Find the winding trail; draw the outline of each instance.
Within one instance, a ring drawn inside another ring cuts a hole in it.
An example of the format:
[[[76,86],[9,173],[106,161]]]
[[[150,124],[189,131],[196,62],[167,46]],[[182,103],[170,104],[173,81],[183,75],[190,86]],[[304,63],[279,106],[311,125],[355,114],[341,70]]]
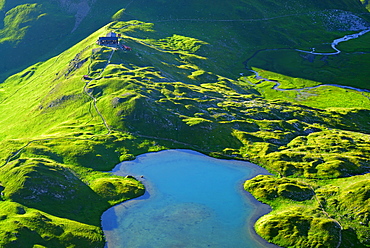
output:
[[[101,119],[107,131],[106,135],[110,135],[112,132],[111,128],[97,106],[98,99],[89,91],[88,87],[91,82],[100,78],[109,64],[115,52],[115,49],[113,49],[105,65],[98,76],[89,80],[86,80],[83,90],[86,95],[92,99],[95,110]],[[281,84],[277,81],[268,79],[261,77],[255,70],[250,70],[257,77],[264,81],[274,82],[275,84],[273,87],[274,90],[283,91],[299,91],[318,88],[318,87],[329,86],[339,87],[339,88],[355,90],[361,92],[370,92],[370,90],[334,84],[324,84],[316,86],[297,89],[283,89],[279,88]],[[294,49],[295,51],[305,53],[316,55],[327,55],[325,56],[336,55],[342,52],[336,47],[340,42],[344,42],[353,39],[355,39],[369,32],[370,32],[370,28],[355,34],[345,36],[334,40],[331,45],[335,52],[327,53],[321,53],[319,52]],[[289,15],[275,17],[256,19],[232,20],[211,20],[189,19],[174,19],[177,21],[212,22],[251,22],[256,21],[271,20],[279,18],[295,16],[299,14],[293,14]],[[7,158],[3,166],[7,164],[16,157],[26,148],[33,143],[41,141],[47,141],[59,139],[77,139],[79,138],[61,137],[56,138],[48,138],[31,140],[16,151],[12,153],[12,155]],[[141,135],[136,133],[135,135],[145,138],[158,139],[174,142],[185,145],[191,146],[192,145],[180,142],[175,140],[156,137]],[[343,229],[341,225],[337,220],[330,218],[315,193],[315,197],[324,214],[338,224],[341,230]],[[10,97],[4,99],[0,104],[17,93],[17,92],[25,86],[18,88]],[[52,65],[45,69],[45,71],[57,62],[59,58],[59,55]],[[337,247],[340,247],[342,235],[339,235],[339,242]],[[159,22],[169,22],[174,20],[160,20]],[[254,57],[260,51],[257,51],[250,59]],[[142,25],[140,24],[133,24],[128,26]],[[125,7],[127,7],[135,0],[133,0]],[[37,79],[37,77],[28,83],[28,84]],[[281,50],[279,49],[267,49],[270,50]],[[90,138],[91,140],[95,135]],[[143,44],[150,45],[145,43]],[[128,27],[126,26],[122,28]]]
[[[275,83],[275,84],[272,88],[272,89],[280,91],[300,91],[318,88],[320,87],[331,86],[346,89],[354,90],[360,92],[370,92],[370,90],[366,89],[362,89],[349,86],[340,85],[336,84],[323,84],[315,86],[301,88],[295,89],[283,89],[279,88],[281,84],[279,81],[275,80],[273,80],[261,77],[257,71],[253,70],[248,70],[255,74],[255,75],[257,79],[261,79],[261,82],[266,81]],[[250,83],[253,85],[256,85],[254,84]]]
[[[90,140],[94,138],[95,136],[95,135],[90,138],[86,138],[68,137],[64,137],[48,138],[38,139],[32,140],[28,142],[20,148],[11,154],[0,167],[2,167],[6,165],[11,161],[17,157],[23,150],[33,143],[38,142],[56,140],[60,139],[77,140]]]
[[[321,203],[321,202],[317,196],[317,195],[312,185],[308,184],[304,182],[303,183],[310,188],[314,193],[314,197],[324,215],[329,219],[330,219],[336,223],[339,227],[338,243],[336,247],[337,248],[339,248],[341,246],[342,242],[342,233],[343,227],[338,220],[335,219],[331,217],[330,216],[325,210],[324,206]]]
[[[156,23],[165,22],[181,21],[196,22],[251,22],[266,21],[271,20],[288,17],[303,15],[301,14],[291,14],[287,15],[283,15],[272,17],[259,18],[245,19],[205,19],[189,18],[191,19],[181,18],[167,19],[154,21],[153,23],[158,22]]]
[[[314,10],[313,12],[299,13],[283,15],[276,16],[263,18],[239,19],[216,19],[184,18],[174,18],[152,21],[153,23],[172,22],[176,21],[181,22],[245,22],[250,22],[265,21],[295,16],[308,15],[313,15],[317,13]],[[294,50],[298,52],[306,53],[316,55],[321,55],[325,56],[336,55],[342,52],[336,47],[339,43],[353,39],[355,39],[369,32],[370,32],[370,28],[357,33],[345,36],[334,40],[331,44],[331,46],[336,52],[326,53],[315,52],[315,48],[313,51],[307,51],[298,49],[286,48],[282,48],[262,49],[257,51],[249,58],[244,62],[245,65],[248,69],[248,62],[260,52],[263,51],[289,50]],[[327,86],[332,86],[347,89],[355,90],[361,92],[370,92],[370,90],[335,84],[324,84],[316,86],[297,89],[281,89],[278,87],[282,84],[275,80],[271,80],[264,78],[260,77],[256,71],[249,69],[249,71],[253,72],[257,78],[258,76],[265,81],[268,81],[276,83],[273,87],[274,90],[285,91],[299,91],[317,88]],[[155,49],[160,51],[162,50],[156,47],[152,47],[151,45],[141,41],[136,41],[145,45],[150,46]],[[127,4],[126,9],[132,4],[134,0],[132,0]],[[141,25],[139,24],[132,24],[124,27],[135,25]]]
[[[42,139],[32,140],[27,143],[16,151],[11,154],[6,160],[5,162],[1,167],[5,166],[6,165],[13,159],[19,155],[23,150],[31,144],[39,141],[46,141],[56,139],[54,138],[44,138],[46,139]]]
[[[99,75],[95,78],[87,81],[85,85],[84,86],[83,91],[93,100],[93,104],[96,111],[102,120],[104,125],[108,132],[104,135],[110,135],[112,132],[112,130],[108,124],[106,120],[102,114],[99,110],[97,106],[97,98],[94,97],[92,93],[89,93],[87,87],[90,82],[97,79],[101,78],[101,77],[104,72],[106,68],[110,63],[112,57],[116,49],[112,49],[112,51],[108,59],[106,64]],[[27,143],[17,150],[11,153],[11,154],[0,167],[2,167],[6,165],[15,158],[26,148],[30,145],[36,142],[44,141],[48,141],[60,139],[81,140],[90,140],[97,136],[101,136],[99,135],[93,135],[92,137],[88,138],[65,137],[47,138],[30,140]],[[47,70],[56,63],[59,58],[59,56],[58,56],[55,62],[50,66],[46,68],[43,72]],[[35,80],[41,76],[39,76],[34,79],[30,81],[27,85],[34,81]],[[23,86],[18,89],[12,96],[16,94]],[[4,101],[9,98],[3,99],[3,103]],[[43,75],[43,73],[40,74]]]
[[[108,59],[106,64],[103,68],[100,73],[97,77],[86,81],[83,90],[87,96],[89,96],[93,101],[93,105],[97,113],[100,117],[102,120],[102,121],[108,132],[106,135],[110,135],[112,133],[112,129],[111,128],[97,106],[97,98],[93,95],[92,91],[91,94],[88,90],[87,86],[94,80],[100,79],[102,75],[107,67],[110,63],[112,57],[116,49],[112,48],[112,51]]]
[[[94,96],[92,92],[89,92],[88,86],[93,80],[97,80],[101,78],[105,70],[110,63],[113,56],[117,48],[113,47],[106,64],[102,69],[98,76],[85,81],[85,84],[83,88],[83,92],[91,99],[95,110],[101,119],[104,125],[107,130],[107,133],[102,135],[106,136],[110,135],[113,131],[107,122],[105,118],[97,106],[98,99]],[[7,157],[5,161],[0,167],[7,165],[11,161],[17,157],[20,153],[30,145],[36,142],[44,141],[48,141],[60,139],[81,140],[92,140],[94,137],[103,136],[99,134],[100,135],[93,135],[89,138],[64,137],[34,139],[29,141],[20,148],[12,153]],[[29,82],[24,85],[20,87],[12,94],[1,101],[0,104],[4,103],[8,99],[16,94],[20,90],[31,83],[35,80],[41,78],[44,74],[44,73],[57,63],[60,58],[65,53],[62,53],[56,57],[53,63],[42,71],[39,76],[37,76]],[[143,24],[141,23],[138,24],[130,24],[120,28],[116,30],[118,30],[126,28],[130,26],[138,26]],[[78,53],[76,56],[91,48],[91,44]],[[88,74],[90,74],[90,67],[88,67]],[[135,0],[133,0],[127,5],[129,5]],[[90,108],[89,110],[90,114],[91,112]]]
[[[260,52],[265,51],[288,50],[294,50],[298,52],[306,53],[316,55],[329,56],[336,55],[342,52],[336,47],[339,43],[358,38],[366,33],[370,32],[369,28],[358,33],[349,35],[345,35],[345,36],[334,40],[331,44],[331,47],[337,52],[327,53],[323,53],[312,51],[307,51],[296,49],[283,48],[269,49],[262,49],[255,52],[252,56],[247,59],[244,63],[248,70],[254,74],[257,79],[261,79],[263,81],[274,82],[275,84],[272,89],[280,91],[300,91],[318,88],[328,86],[332,86],[340,88],[354,90],[360,92],[370,92],[370,90],[366,89],[362,89],[349,86],[340,85],[336,84],[323,84],[315,86],[296,89],[283,89],[279,88],[281,84],[278,80],[272,80],[265,78],[261,77],[257,71],[248,68],[248,62],[256,56]],[[366,97],[370,99],[367,95]],[[250,83],[253,85],[255,84]]]
[[[370,97],[365,95],[364,92],[370,92],[370,90],[365,89],[361,89],[353,87],[334,84],[324,84],[316,86],[297,89],[280,89],[279,87],[281,84],[277,81],[268,79],[261,77],[257,71],[250,69],[248,70],[255,74],[256,78],[265,81],[274,82],[275,84],[272,89],[280,91],[300,91],[304,90],[313,89],[326,86],[332,86],[347,89],[355,90],[362,93],[366,98],[370,99]],[[325,56],[336,55],[342,52],[336,47],[340,42],[344,42],[353,39],[355,39],[369,32],[370,32],[369,28],[358,33],[350,35],[345,35],[344,37],[336,39],[332,42],[331,47],[337,52],[329,53],[320,53],[312,51],[307,51],[295,49],[296,51],[301,52],[307,53],[315,55],[323,55]],[[331,217],[325,210],[324,206],[323,206],[315,193],[314,197],[324,215],[326,216],[337,224],[339,228],[338,241],[336,248],[339,248],[342,244],[342,232],[343,228],[339,221]],[[280,49],[267,49],[261,50],[255,52],[245,63],[247,65],[248,62],[261,51],[272,50],[282,50]],[[310,187],[313,192],[315,191],[311,185],[305,184]]]

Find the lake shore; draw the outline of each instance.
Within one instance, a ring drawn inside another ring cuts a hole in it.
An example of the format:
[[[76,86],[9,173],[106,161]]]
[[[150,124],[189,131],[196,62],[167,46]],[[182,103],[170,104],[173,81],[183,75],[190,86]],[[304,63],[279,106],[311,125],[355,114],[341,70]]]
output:
[[[246,236],[248,235],[262,247],[279,247],[270,243],[263,239],[255,232],[254,227],[255,222],[262,216],[270,212],[271,208],[267,205],[259,202],[248,192],[243,189],[243,184],[245,180],[252,178],[260,174],[270,174],[266,170],[259,166],[248,162],[236,160],[223,160],[237,165],[246,163],[249,171],[249,175],[236,182],[238,194],[243,198],[244,198],[250,208],[247,219],[245,219],[245,224]],[[146,186],[147,190],[143,196],[133,199],[110,209],[105,212],[102,217],[102,226],[107,238],[107,243],[106,247],[110,247],[109,243],[114,239],[112,232],[115,228],[118,228],[118,224],[116,220],[119,219],[119,211],[125,211],[139,203],[146,205],[141,201],[147,200],[161,194],[155,188],[150,181],[145,175],[142,179],[140,174],[127,173],[127,172],[121,170],[122,163],[120,163],[111,171],[115,173],[122,173],[119,175],[129,174],[137,178]],[[221,162],[221,160],[210,157],[191,150],[174,149],[176,150],[169,150],[158,152],[164,154],[165,153],[170,154],[174,152],[181,152],[179,153],[206,157],[211,160]],[[139,162],[137,161],[148,159],[158,153],[149,153],[138,156],[134,163]]]

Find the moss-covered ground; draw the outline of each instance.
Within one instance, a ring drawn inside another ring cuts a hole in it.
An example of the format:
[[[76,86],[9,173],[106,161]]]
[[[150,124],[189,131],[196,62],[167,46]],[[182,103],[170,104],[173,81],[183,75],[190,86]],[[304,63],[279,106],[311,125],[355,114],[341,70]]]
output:
[[[340,178],[327,180],[286,178],[278,178],[270,176],[259,176],[246,182],[245,189],[251,192],[259,200],[272,206],[273,210],[270,214],[264,216],[258,220],[255,226],[258,233],[267,240],[285,247],[369,247],[369,185],[369,174],[344,178]]]
[[[272,89],[274,82],[263,82],[254,75],[237,78],[238,72],[244,72],[242,62],[255,51],[271,45],[267,40],[253,35],[239,34],[241,26],[254,22],[256,29],[262,29],[266,23],[251,21],[232,22],[229,37],[235,36],[235,43],[224,42],[216,31],[223,27],[218,20],[224,15],[224,11],[213,12],[209,20],[195,21],[197,14],[184,11],[184,16],[177,15],[176,23],[188,18],[185,25],[174,25],[162,18],[157,9],[148,7],[147,11],[123,10],[114,16],[115,21],[103,27],[69,49],[50,59],[33,65],[9,77],[0,86],[0,163],[0,206],[0,247],[103,247],[104,239],[100,226],[100,214],[112,205],[145,193],[143,185],[130,177],[124,178],[107,173],[120,161],[132,159],[139,154],[171,148],[184,148],[193,149],[216,157],[249,160],[266,168],[275,175],[255,178],[246,183],[246,188],[258,199],[271,205],[275,211],[256,222],[256,230],[265,239],[283,246],[302,247],[351,247],[369,246],[369,197],[367,183],[370,168],[368,159],[370,151],[369,93],[334,87],[319,87],[315,89],[282,91]],[[298,89],[322,84],[325,80],[303,77],[264,67],[259,54],[247,63],[256,67],[262,77],[279,81],[281,89]],[[132,51],[98,46],[95,40],[111,31],[121,34],[120,42],[131,47]],[[288,47],[309,47],[303,35],[291,42],[292,34],[276,29],[270,36]],[[248,5],[241,13],[249,13],[248,19],[269,20],[268,10],[261,3]],[[138,21],[119,21],[129,16],[141,16],[143,20],[156,17],[154,23]],[[307,15],[299,14],[296,24],[287,21],[285,25],[303,25],[307,20]],[[329,33],[333,39],[342,33],[325,31],[314,39],[318,42]],[[313,1],[306,6],[310,10],[316,10],[321,2]],[[360,43],[347,49],[359,49],[368,43],[359,42],[366,37],[355,41]],[[343,1],[327,3],[327,7],[338,8]],[[242,49],[247,44],[260,44],[252,49]],[[356,4],[352,11],[364,12]],[[175,6],[167,4],[168,11],[174,10]],[[348,84],[363,87],[365,78],[359,84]],[[277,8],[271,0],[271,8]],[[292,7],[299,3],[291,1]],[[238,5],[226,4],[230,8]]]

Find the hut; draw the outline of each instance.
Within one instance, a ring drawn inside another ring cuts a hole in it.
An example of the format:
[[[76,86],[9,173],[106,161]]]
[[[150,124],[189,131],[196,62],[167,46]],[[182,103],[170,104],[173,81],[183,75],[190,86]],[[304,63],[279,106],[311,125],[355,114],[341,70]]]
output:
[[[113,32],[109,32],[106,36],[107,37],[117,37],[117,34]]]
[[[99,37],[98,41],[96,42],[100,45],[118,45],[119,43],[118,37]]]

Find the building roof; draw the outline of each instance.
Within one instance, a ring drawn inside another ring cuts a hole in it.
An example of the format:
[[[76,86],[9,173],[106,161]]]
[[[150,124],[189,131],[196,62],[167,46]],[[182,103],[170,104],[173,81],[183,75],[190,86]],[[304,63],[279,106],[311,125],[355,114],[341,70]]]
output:
[[[110,37],[117,37],[117,34],[113,32],[110,32],[105,36]]]
[[[118,37],[99,37],[99,40],[110,40],[115,41],[113,40],[118,40]]]

